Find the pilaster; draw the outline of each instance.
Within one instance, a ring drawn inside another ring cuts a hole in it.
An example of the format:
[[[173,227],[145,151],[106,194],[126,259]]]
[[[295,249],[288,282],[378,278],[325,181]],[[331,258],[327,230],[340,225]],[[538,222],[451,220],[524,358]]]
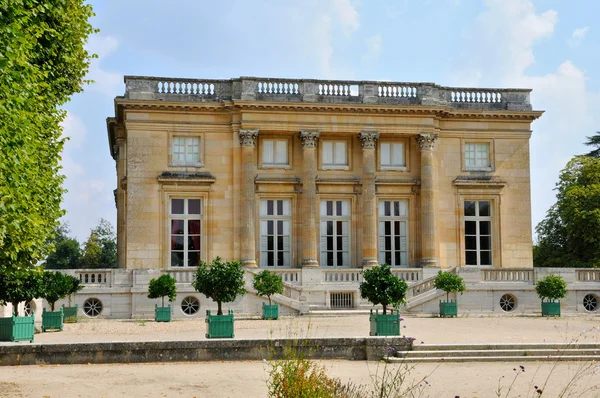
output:
[[[376,198],[375,175],[376,164],[375,157],[375,150],[377,141],[380,133],[372,131],[360,132],[358,136],[361,143],[362,149],[362,162],[363,166],[362,189],[363,219],[363,256],[362,267],[370,267],[378,265],[377,254],[377,207]]]
[[[316,148],[319,136],[319,132],[313,131],[301,131],[299,135],[303,149],[303,165],[304,169],[303,182],[303,192],[302,203],[303,209],[302,216],[304,220],[302,234],[302,267],[319,267],[317,244],[317,235],[316,214],[317,210],[316,187],[316,172],[317,168],[316,155]]]
[[[438,138],[438,134],[425,133],[417,135],[416,139],[420,147],[421,161],[421,243],[422,253],[421,266],[435,267],[439,266],[439,259],[438,236],[436,228],[436,211],[435,206],[436,192],[438,184],[437,179],[437,173],[434,166],[435,143]]]
[[[241,176],[242,180],[241,187],[241,257],[242,266],[250,268],[257,268],[256,257],[255,223],[255,203],[254,180],[256,173],[254,161],[255,158],[254,151],[256,139],[258,135],[258,130],[240,130],[239,135],[241,150],[242,171]]]

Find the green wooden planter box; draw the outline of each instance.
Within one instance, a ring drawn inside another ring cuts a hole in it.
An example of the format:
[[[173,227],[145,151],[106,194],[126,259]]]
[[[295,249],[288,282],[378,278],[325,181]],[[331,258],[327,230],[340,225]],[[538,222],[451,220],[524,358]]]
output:
[[[452,316],[456,317],[457,315],[457,303],[452,301],[445,302],[440,300],[439,304],[440,312],[440,316],[443,317],[452,317]]]
[[[64,313],[62,307],[60,311],[53,311],[55,312],[47,311],[44,307],[42,315],[42,332],[45,332],[50,329],[62,331],[63,327]]]
[[[168,307],[160,307],[159,308],[157,304],[155,304],[155,321],[158,322],[170,322],[171,320],[171,306],[169,303]]]
[[[25,341],[29,340],[33,344],[35,331],[34,326],[34,315],[32,311],[31,316],[21,317],[13,315],[12,317],[4,318],[0,318],[0,341],[9,341],[13,342],[18,341]]]
[[[270,319],[277,320],[279,316],[279,308],[278,304],[275,304],[269,305],[265,303],[264,302],[262,306],[263,310],[263,314],[262,319]]]
[[[561,315],[560,310],[560,301],[550,301],[546,302],[542,301],[542,316],[559,316]]]
[[[211,315],[210,310],[207,310],[206,315],[205,321],[207,325],[207,329],[206,338],[234,338],[234,315],[233,310],[229,310],[228,315]]]
[[[370,336],[400,336],[400,318],[399,311],[390,310],[390,313],[385,315],[378,313],[378,309],[374,314],[372,309],[369,317],[370,323]]]
[[[63,322],[66,323],[77,323],[78,319],[78,304],[73,307],[65,307],[63,304],[62,308],[64,316],[64,318]]]

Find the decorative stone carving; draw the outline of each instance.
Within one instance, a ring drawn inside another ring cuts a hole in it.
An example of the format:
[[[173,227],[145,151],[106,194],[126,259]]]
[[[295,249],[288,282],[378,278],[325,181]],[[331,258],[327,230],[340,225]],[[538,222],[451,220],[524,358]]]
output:
[[[256,129],[249,129],[245,130],[239,130],[239,134],[240,142],[241,146],[249,147],[253,147],[255,146],[255,142],[258,135],[258,130]]]
[[[378,132],[362,132],[358,134],[359,141],[360,140],[361,141],[361,145],[363,149],[375,149],[376,143],[380,135]]]
[[[438,136],[437,134],[427,133],[423,133],[425,134],[420,134],[416,136],[416,140],[419,145],[421,151],[432,151],[434,147],[435,141],[437,140]]]
[[[319,132],[313,131],[301,131],[299,135],[303,148],[315,148],[317,144],[319,136],[320,136]]]

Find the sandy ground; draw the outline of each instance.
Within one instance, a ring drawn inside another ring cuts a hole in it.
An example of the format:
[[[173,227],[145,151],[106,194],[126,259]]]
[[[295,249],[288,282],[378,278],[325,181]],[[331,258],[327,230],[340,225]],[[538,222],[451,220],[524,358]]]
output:
[[[404,316],[402,323],[402,334],[416,339],[415,344],[454,343],[531,342],[570,342],[576,338],[581,342],[600,342],[600,317],[587,316],[565,316],[558,318],[543,318],[538,316],[524,317],[470,317],[450,318],[416,317]],[[168,323],[158,323],[151,321],[127,320],[96,320],[83,318],[78,324],[66,324],[63,332],[48,332],[35,335],[35,343],[95,342],[116,341],[204,340],[206,327],[203,319],[179,320]],[[357,315],[330,317],[289,317],[277,321],[245,320],[236,321],[235,328],[236,339],[301,337],[353,337],[368,336],[369,330],[368,315]]]
[[[161,364],[4,367],[0,369],[0,397],[203,397],[267,397],[268,366],[262,362],[242,362],[183,363]],[[427,384],[422,382],[422,397],[497,397],[499,385],[502,397],[534,397],[534,385],[544,388],[544,397],[557,397],[568,382],[575,379],[578,383],[569,389],[572,397],[592,398],[600,396],[600,389],[588,390],[592,387],[600,385],[600,377],[597,373],[597,365],[578,363],[560,363],[555,369],[551,363],[525,363],[525,372],[518,375],[512,369],[519,369],[519,364],[505,363],[475,364],[449,364],[418,364],[407,376],[406,387],[427,377]],[[375,375],[383,375],[384,365],[375,362],[353,361],[322,361],[329,375],[355,384],[372,385],[371,378]],[[399,365],[391,365],[388,369],[393,372]],[[407,368],[400,368],[404,375]]]

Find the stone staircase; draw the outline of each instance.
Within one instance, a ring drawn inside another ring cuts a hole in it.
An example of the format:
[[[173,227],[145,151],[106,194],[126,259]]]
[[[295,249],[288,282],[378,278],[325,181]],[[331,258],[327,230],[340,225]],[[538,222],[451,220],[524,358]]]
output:
[[[414,344],[412,351],[399,351],[385,358],[388,363],[415,363],[438,362],[513,362],[517,364],[527,361],[600,361],[600,343],[571,344],[541,343],[508,343],[504,344],[453,344],[423,345]]]

